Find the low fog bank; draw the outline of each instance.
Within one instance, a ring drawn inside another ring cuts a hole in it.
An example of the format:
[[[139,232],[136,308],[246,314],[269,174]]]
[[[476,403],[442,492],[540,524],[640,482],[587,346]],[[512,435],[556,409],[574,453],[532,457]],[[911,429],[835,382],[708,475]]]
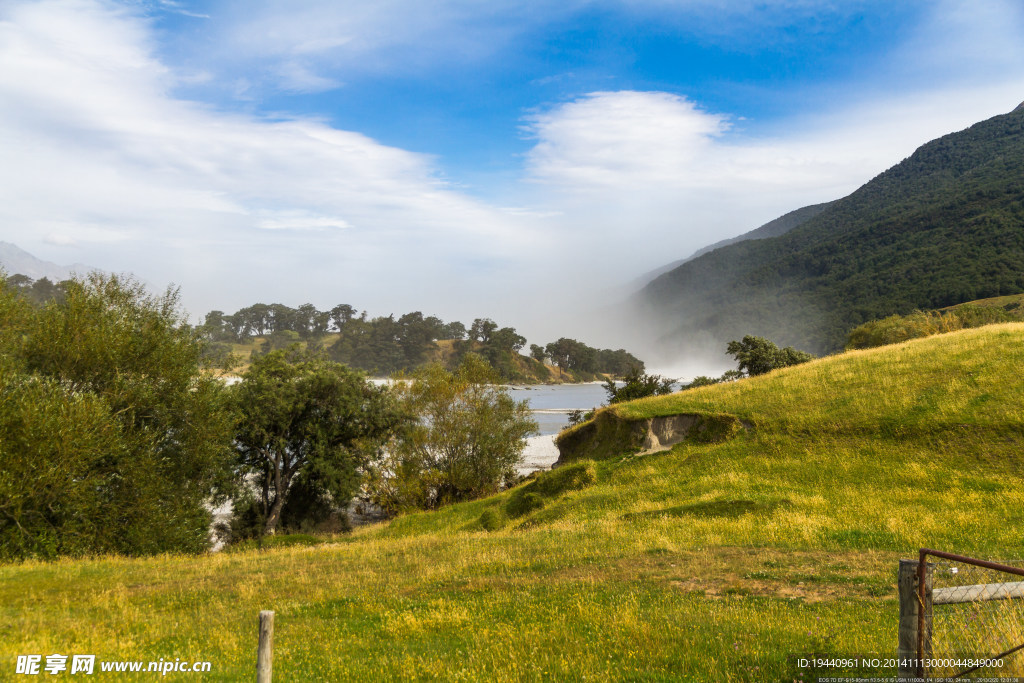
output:
[[[728,340],[722,341],[706,331],[695,327],[689,330],[679,318],[662,316],[635,296],[591,302],[564,310],[545,321],[535,321],[531,328],[548,329],[554,320],[561,331],[557,336],[568,336],[598,348],[625,349],[645,362],[647,372],[687,382],[700,375],[717,376],[735,367],[735,361],[724,352]]]

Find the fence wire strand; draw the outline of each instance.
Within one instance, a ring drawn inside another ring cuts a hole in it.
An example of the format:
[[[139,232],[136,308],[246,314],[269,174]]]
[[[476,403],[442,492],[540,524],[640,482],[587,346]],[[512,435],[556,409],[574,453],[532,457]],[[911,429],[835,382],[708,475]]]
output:
[[[926,668],[928,678],[955,677],[970,667],[956,666],[957,661],[994,657],[1024,644],[1024,577],[989,568],[947,559],[929,558],[932,580],[931,627],[931,652],[923,654],[938,666]],[[1024,676],[1024,649],[1004,656],[1002,668],[983,668],[964,677]],[[1024,566],[1020,561],[1001,562],[1016,567]]]

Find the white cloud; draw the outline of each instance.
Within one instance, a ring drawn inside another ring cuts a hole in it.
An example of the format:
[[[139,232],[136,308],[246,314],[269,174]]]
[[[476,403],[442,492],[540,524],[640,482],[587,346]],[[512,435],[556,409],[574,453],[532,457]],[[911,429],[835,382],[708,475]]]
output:
[[[752,229],[795,208],[842,197],[907,156],[925,142],[1014,108],[1014,92],[1024,93],[1024,77],[1015,82],[912,93],[882,101],[851,103],[836,111],[811,113],[788,121],[787,129],[773,137],[747,137],[741,121],[733,121],[726,115],[704,111],[682,96],[660,92],[596,92],[527,117],[527,130],[538,141],[527,156],[528,175],[537,187],[536,202],[565,215],[559,224],[584,262],[614,258],[624,272],[639,272],[685,256],[702,246]]]
[[[303,211],[281,211],[277,212],[270,212],[257,223],[258,227],[269,230],[332,230],[343,229],[351,227],[345,220],[332,217],[313,214]]]
[[[54,260],[79,260],[112,270],[135,270],[159,285],[171,280],[187,284],[183,294],[196,308],[240,306],[261,299],[346,299],[357,305],[384,308],[395,291],[415,292],[415,300],[444,299],[449,309],[478,311],[501,284],[503,269],[530,246],[530,233],[517,218],[460,194],[439,179],[431,158],[380,144],[360,133],[338,130],[316,120],[272,120],[220,112],[171,96],[176,76],[154,58],[146,21],[131,13],[100,2],[73,0],[8,4],[0,12],[0,157],[0,236]],[[74,255],[52,251],[58,245],[77,245]],[[480,271],[480,263],[496,272],[492,283]]]
[[[638,187],[679,182],[679,169],[693,165],[728,128],[726,117],[699,111],[693,103],[680,96],[659,92],[620,91],[592,93],[551,111],[529,117],[527,130],[539,140],[527,156],[532,177],[538,181],[577,191],[600,192],[628,187],[633,191]]]
[[[413,308],[465,319],[487,314],[524,327],[542,309],[571,309],[574,292],[597,290],[686,255],[710,242],[749,230],[794,208],[846,194],[929,139],[1010,109],[1024,98],[1021,8],[1007,0],[997,0],[976,11],[974,3],[938,2],[929,20],[888,55],[871,57],[886,67],[874,83],[834,83],[832,107],[788,116],[766,133],[768,123],[744,120],[738,112],[714,111],[683,93],[624,90],[587,93],[527,115],[523,124],[536,143],[525,157],[525,183],[502,192],[500,207],[472,198],[441,179],[437,161],[313,119],[274,119],[224,112],[174,96],[177,87],[199,84],[232,89],[237,97],[258,100],[269,79],[279,91],[308,93],[337,88],[350,70],[391,71],[413,79],[417,70],[494,57],[527,30],[563,19],[587,4],[625,7],[650,17],[653,8],[679,20],[681,6],[708,31],[720,17],[721,36],[751,23],[736,18],[752,6],[780,26],[794,13],[853,12],[858,4],[800,1],[781,3],[647,0],[635,3],[545,2],[486,3],[461,0],[340,3],[331,0],[224,2],[211,23],[211,53],[180,71],[160,60],[153,20],[106,0],[11,0],[0,6],[0,235],[50,260],[90,262],[110,270],[135,270],[158,286],[176,280],[196,312],[274,299],[294,304],[316,297],[320,306],[346,301],[375,312]]]
[[[342,83],[337,80],[316,74],[311,67],[296,60],[288,60],[273,69],[279,80],[279,86],[282,90],[292,93],[313,93],[331,90],[341,87]]]

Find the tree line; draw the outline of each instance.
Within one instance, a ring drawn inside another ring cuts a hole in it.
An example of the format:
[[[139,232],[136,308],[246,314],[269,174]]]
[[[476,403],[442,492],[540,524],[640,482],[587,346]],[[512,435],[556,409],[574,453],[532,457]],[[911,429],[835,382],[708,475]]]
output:
[[[624,349],[599,349],[571,338],[563,337],[545,345],[531,344],[528,356],[522,353],[527,340],[512,327],[503,327],[489,318],[475,318],[468,327],[459,321],[446,321],[417,311],[404,314],[372,317],[348,304],[339,304],[327,310],[320,310],[310,302],[294,308],[278,303],[256,303],[229,314],[219,310],[210,311],[195,331],[204,340],[203,363],[208,366],[226,366],[238,361],[232,354],[232,344],[244,344],[260,338],[255,354],[266,354],[300,342],[309,350],[325,352],[329,359],[378,376],[411,371],[438,358],[439,342],[449,342],[451,351],[441,359],[450,370],[455,369],[467,353],[475,353],[483,357],[497,373],[499,381],[518,382],[548,381],[551,373],[544,365],[547,361],[557,367],[560,378],[572,381],[591,381],[603,375],[624,376],[633,369],[644,370],[644,362]],[[6,277],[7,287],[35,305],[40,306],[51,300],[62,301],[71,280],[55,283],[44,277],[36,280],[22,274]]]
[[[263,338],[257,352],[268,353],[301,341],[310,349],[323,349],[330,359],[376,375],[387,375],[420,367],[434,358],[441,342],[448,341],[451,351],[444,360],[448,368],[455,369],[467,353],[477,353],[488,362],[502,381],[546,381],[550,375],[543,363],[550,361],[564,378],[574,381],[592,380],[602,373],[621,376],[633,368],[644,369],[644,362],[625,350],[598,349],[566,336],[546,345],[531,344],[529,356],[522,353],[527,340],[512,327],[501,326],[489,318],[475,318],[468,327],[459,321],[450,322],[415,311],[397,317],[393,314],[372,318],[348,304],[340,304],[328,310],[320,310],[308,303],[295,308],[280,304],[254,304],[230,314],[217,310],[209,312],[198,331],[210,342],[209,353],[214,357],[224,357],[231,350],[226,344],[247,342],[257,337]]]

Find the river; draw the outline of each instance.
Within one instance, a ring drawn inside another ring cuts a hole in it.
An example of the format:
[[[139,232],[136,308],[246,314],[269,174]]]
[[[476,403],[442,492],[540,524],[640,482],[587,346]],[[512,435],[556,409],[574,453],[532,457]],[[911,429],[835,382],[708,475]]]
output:
[[[541,385],[513,385],[509,386],[510,394],[518,401],[527,400],[540,429],[540,435],[528,439],[524,454],[524,461],[517,470],[522,474],[549,468],[557,459],[559,454],[554,444],[554,436],[568,424],[569,412],[573,410],[589,410],[598,406],[605,402],[607,395],[602,385],[597,383],[585,384]]]
[[[540,430],[540,435],[528,439],[524,454],[524,462],[517,470],[522,474],[549,468],[558,459],[558,451],[554,444],[554,436],[567,425],[570,410],[590,410],[604,403],[608,397],[601,383],[580,384],[540,385],[507,385],[511,395],[517,401],[527,400]],[[372,377],[369,381],[377,385],[387,384],[392,380]],[[241,381],[239,377],[226,377],[224,382],[231,384]]]

